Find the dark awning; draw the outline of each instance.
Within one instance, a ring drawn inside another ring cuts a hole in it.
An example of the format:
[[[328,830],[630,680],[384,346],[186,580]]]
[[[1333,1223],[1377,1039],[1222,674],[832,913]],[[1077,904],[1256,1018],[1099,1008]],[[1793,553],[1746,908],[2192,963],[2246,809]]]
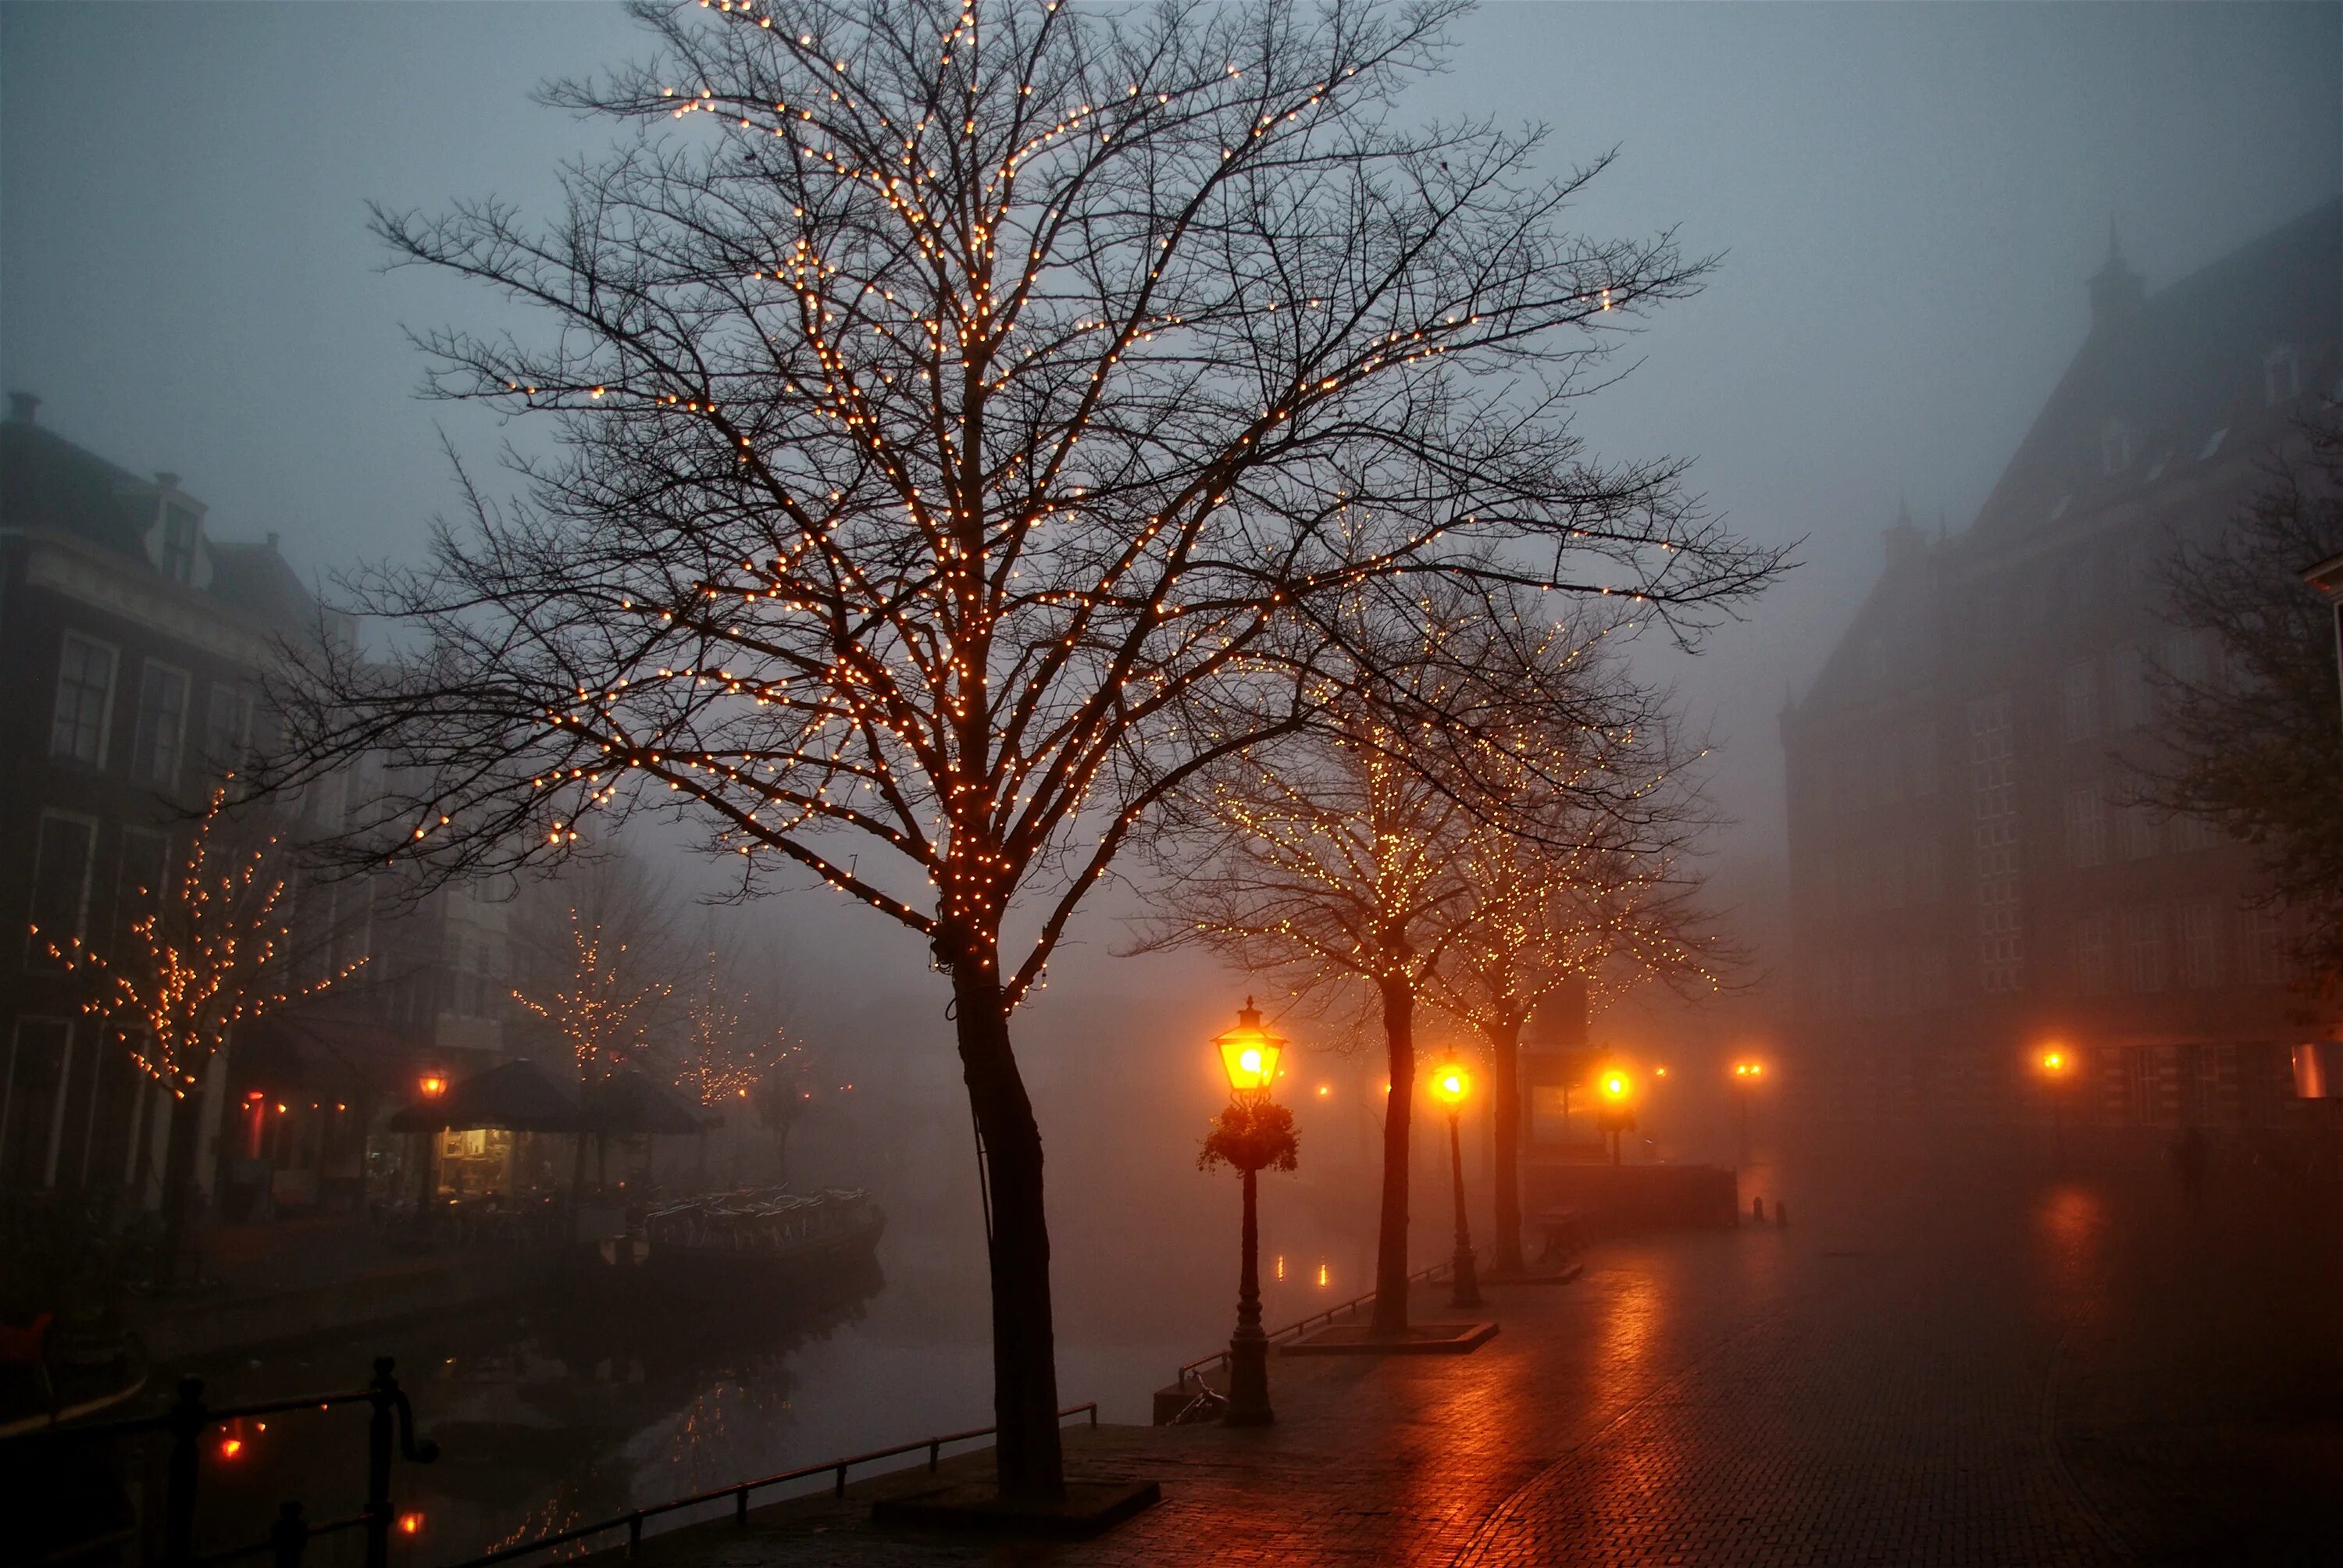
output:
[[[697,1133],[714,1124],[717,1119],[691,1105],[674,1091],[634,1069],[624,1069],[586,1085],[583,1097],[584,1120],[588,1130],[613,1136]]]
[[[511,1061],[455,1082],[441,1095],[413,1101],[392,1117],[387,1125],[394,1131],[487,1129],[567,1133],[588,1130],[575,1090],[528,1059]]]

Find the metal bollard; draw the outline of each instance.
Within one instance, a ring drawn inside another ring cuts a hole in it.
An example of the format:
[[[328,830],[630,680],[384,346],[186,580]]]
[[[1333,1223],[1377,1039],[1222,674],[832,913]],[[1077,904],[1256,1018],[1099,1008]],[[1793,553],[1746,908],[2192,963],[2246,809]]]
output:
[[[1765,1219],[1765,1202],[1762,1196],[1754,1196],[1752,1200],[1752,1218],[1762,1224]]]
[[[280,1505],[279,1516],[272,1525],[269,1534],[270,1548],[276,1568],[300,1568],[309,1534],[309,1528],[305,1518],[303,1506],[298,1501],[287,1501]]]
[[[187,1376],[180,1381],[176,1399],[166,1417],[170,1445],[166,1466],[163,1562],[166,1568],[190,1568],[194,1561],[193,1542],[196,1489],[200,1469],[200,1438],[209,1424],[202,1379]]]
[[[365,1524],[365,1568],[387,1568],[392,1522],[389,1491],[393,1433],[393,1406],[397,1387],[393,1373],[394,1359],[381,1355],[374,1360],[374,1378],[369,1382],[369,1413]]]

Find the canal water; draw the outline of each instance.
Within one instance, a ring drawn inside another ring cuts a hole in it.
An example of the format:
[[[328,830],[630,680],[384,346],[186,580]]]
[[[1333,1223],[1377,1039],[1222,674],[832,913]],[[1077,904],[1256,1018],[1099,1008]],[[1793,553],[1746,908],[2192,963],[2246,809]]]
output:
[[[432,1568],[642,1505],[846,1454],[990,1422],[990,1345],[980,1237],[917,1215],[890,1225],[873,1261],[810,1288],[732,1293],[550,1292],[388,1331],[337,1335],[198,1367],[216,1405],[358,1385],[374,1354],[393,1352],[423,1429],[442,1445],[436,1464],[397,1466],[394,1563]],[[1177,1232],[1112,1227],[1059,1255],[1059,1386],[1068,1405],[1096,1399],[1105,1421],[1146,1422],[1152,1393],[1183,1363],[1223,1344],[1234,1313],[1235,1225]],[[363,1498],[364,1409],[297,1413],[218,1433],[206,1457],[201,1551],[259,1539],[282,1500],[301,1499],[315,1522],[353,1514]],[[1368,1289],[1372,1247],[1301,1202],[1264,1204],[1262,1268],[1266,1322],[1272,1330]],[[330,1567],[357,1561],[356,1533],[315,1543],[309,1561]],[[1426,1237],[1419,1250],[1437,1256],[1442,1237]]]

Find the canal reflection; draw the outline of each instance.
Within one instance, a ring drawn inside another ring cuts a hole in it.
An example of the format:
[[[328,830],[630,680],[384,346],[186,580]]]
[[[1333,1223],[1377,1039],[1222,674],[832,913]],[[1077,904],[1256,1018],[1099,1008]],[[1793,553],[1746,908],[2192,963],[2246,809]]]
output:
[[[215,1402],[267,1399],[355,1382],[377,1349],[393,1348],[425,1430],[442,1445],[437,1463],[397,1466],[396,1557],[417,1563],[446,1562],[526,1541],[641,1504],[784,1468],[836,1452],[831,1432],[801,1432],[795,1419],[796,1355],[863,1319],[886,1280],[872,1261],[812,1284],[793,1284],[785,1294],[630,1292],[620,1298],[593,1288],[548,1289],[451,1322],[309,1345],[269,1358],[198,1369]],[[363,1414],[300,1412],[234,1432],[235,1451],[209,1454],[199,1550],[216,1550],[260,1537],[282,1499],[301,1498],[318,1521],[355,1512],[362,1498]],[[357,1560],[356,1536],[318,1542],[308,1560],[329,1565]]]

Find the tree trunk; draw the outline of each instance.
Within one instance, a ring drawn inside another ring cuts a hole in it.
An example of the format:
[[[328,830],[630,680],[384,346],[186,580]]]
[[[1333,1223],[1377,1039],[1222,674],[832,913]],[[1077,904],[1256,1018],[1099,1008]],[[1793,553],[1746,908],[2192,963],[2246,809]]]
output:
[[[1520,1081],[1519,1042],[1522,1020],[1509,1013],[1503,1023],[1484,1031],[1492,1049],[1493,1088],[1493,1141],[1496,1231],[1493,1244],[1493,1271],[1520,1273],[1525,1271],[1521,1238],[1520,1146],[1523,1118]]]
[[[161,1232],[153,1283],[159,1290],[168,1290],[181,1282],[188,1225],[193,1206],[195,1172],[201,1131],[202,1090],[199,1086],[170,1101],[161,1208]]]
[[[1000,978],[990,942],[980,951],[957,953],[951,965],[959,1048],[982,1150],[989,1214],[998,1485],[1002,1496],[1051,1502],[1064,1496],[1041,1137],[1011,1049]]]
[[[1394,1336],[1408,1329],[1408,1222],[1410,1133],[1413,1074],[1413,989],[1403,980],[1381,983],[1390,1084],[1384,1111],[1383,1177],[1377,1244],[1376,1291],[1371,1333]]]

